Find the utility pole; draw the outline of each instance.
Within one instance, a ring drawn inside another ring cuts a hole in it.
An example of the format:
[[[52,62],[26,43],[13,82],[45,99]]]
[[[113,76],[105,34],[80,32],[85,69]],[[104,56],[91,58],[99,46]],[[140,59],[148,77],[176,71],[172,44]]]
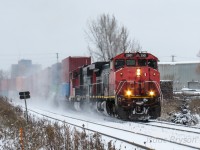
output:
[[[58,57],[59,59],[58,54],[60,53],[56,53],[57,62],[58,64]]]
[[[175,62],[174,58],[177,56],[173,55],[172,56],[172,62]]]

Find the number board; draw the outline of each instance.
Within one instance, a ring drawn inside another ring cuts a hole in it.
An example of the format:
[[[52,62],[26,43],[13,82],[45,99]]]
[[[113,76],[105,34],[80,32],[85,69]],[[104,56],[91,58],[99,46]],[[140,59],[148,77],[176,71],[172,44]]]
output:
[[[125,55],[125,57],[131,58],[129,57],[134,57],[134,53],[127,53],[123,54]]]
[[[148,55],[147,53],[136,53],[136,56],[139,55],[139,57],[145,58],[149,56]],[[135,56],[135,54],[133,53],[126,53],[125,52],[124,57],[130,58]]]
[[[148,57],[148,54],[146,53],[140,53],[140,57],[144,58]]]

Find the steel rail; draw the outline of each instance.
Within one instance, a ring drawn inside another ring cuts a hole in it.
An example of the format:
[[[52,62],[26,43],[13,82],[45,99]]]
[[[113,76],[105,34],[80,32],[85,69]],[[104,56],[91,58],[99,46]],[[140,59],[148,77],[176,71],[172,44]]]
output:
[[[191,133],[196,134],[200,135],[198,134],[200,134],[200,130],[199,132],[197,131],[192,131],[180,129],[177,128],[167,127],[161,125],[157,125],[146,123],[142,123],[138,122],[136,123],[148,126],[158,127],[167,129],[174,130],[178,131]]]
[[[169,122],[165,121],[162,121],[150,120],[150,122],[153,122],[157,123],[170,125],[174,126],[178,126],[188,128],[195,129],[199,129],[200,130],[200,128],[198,127],[190,126],[179,124]],[[200,131],[198,132],[200,133]]]

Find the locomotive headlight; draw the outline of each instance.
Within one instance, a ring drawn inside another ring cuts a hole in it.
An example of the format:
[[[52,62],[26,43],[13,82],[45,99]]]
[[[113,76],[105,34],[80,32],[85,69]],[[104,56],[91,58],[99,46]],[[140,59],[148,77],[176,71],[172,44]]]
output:
[[[137,69],[136,74],[138,76],[142,75],[141,74],[141,69]]]
[[[149,94],[150,96],[154,96],[155,95],[154,91],[150,91]]]
[[[126,93],[127,96],[131,96],[132,94],[133,93],[129,90],[127,90]]]

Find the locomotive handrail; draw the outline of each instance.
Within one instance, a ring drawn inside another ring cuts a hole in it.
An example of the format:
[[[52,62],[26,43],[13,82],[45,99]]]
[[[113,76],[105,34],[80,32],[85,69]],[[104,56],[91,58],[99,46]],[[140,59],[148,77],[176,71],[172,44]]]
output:
[[[103,86],[103,82],[97,82],[99,83],[95,83],[86,85],[81,85],[74,87],[77,88],[83,87],[84,89],[84,87],[88,88],[87,91],[88,89],[87,96],[91,96],[90,91],[89,93],[90,86],[97,85],[98,85],[102,84]],[[102,95],[102,94],[101,93],[101,95]]]
[[[82,85],[76,86],[76,88],[81,87],[94,85],[103,84],[103,82],[97,82],[99,83],[95,83],[86,85]]]

